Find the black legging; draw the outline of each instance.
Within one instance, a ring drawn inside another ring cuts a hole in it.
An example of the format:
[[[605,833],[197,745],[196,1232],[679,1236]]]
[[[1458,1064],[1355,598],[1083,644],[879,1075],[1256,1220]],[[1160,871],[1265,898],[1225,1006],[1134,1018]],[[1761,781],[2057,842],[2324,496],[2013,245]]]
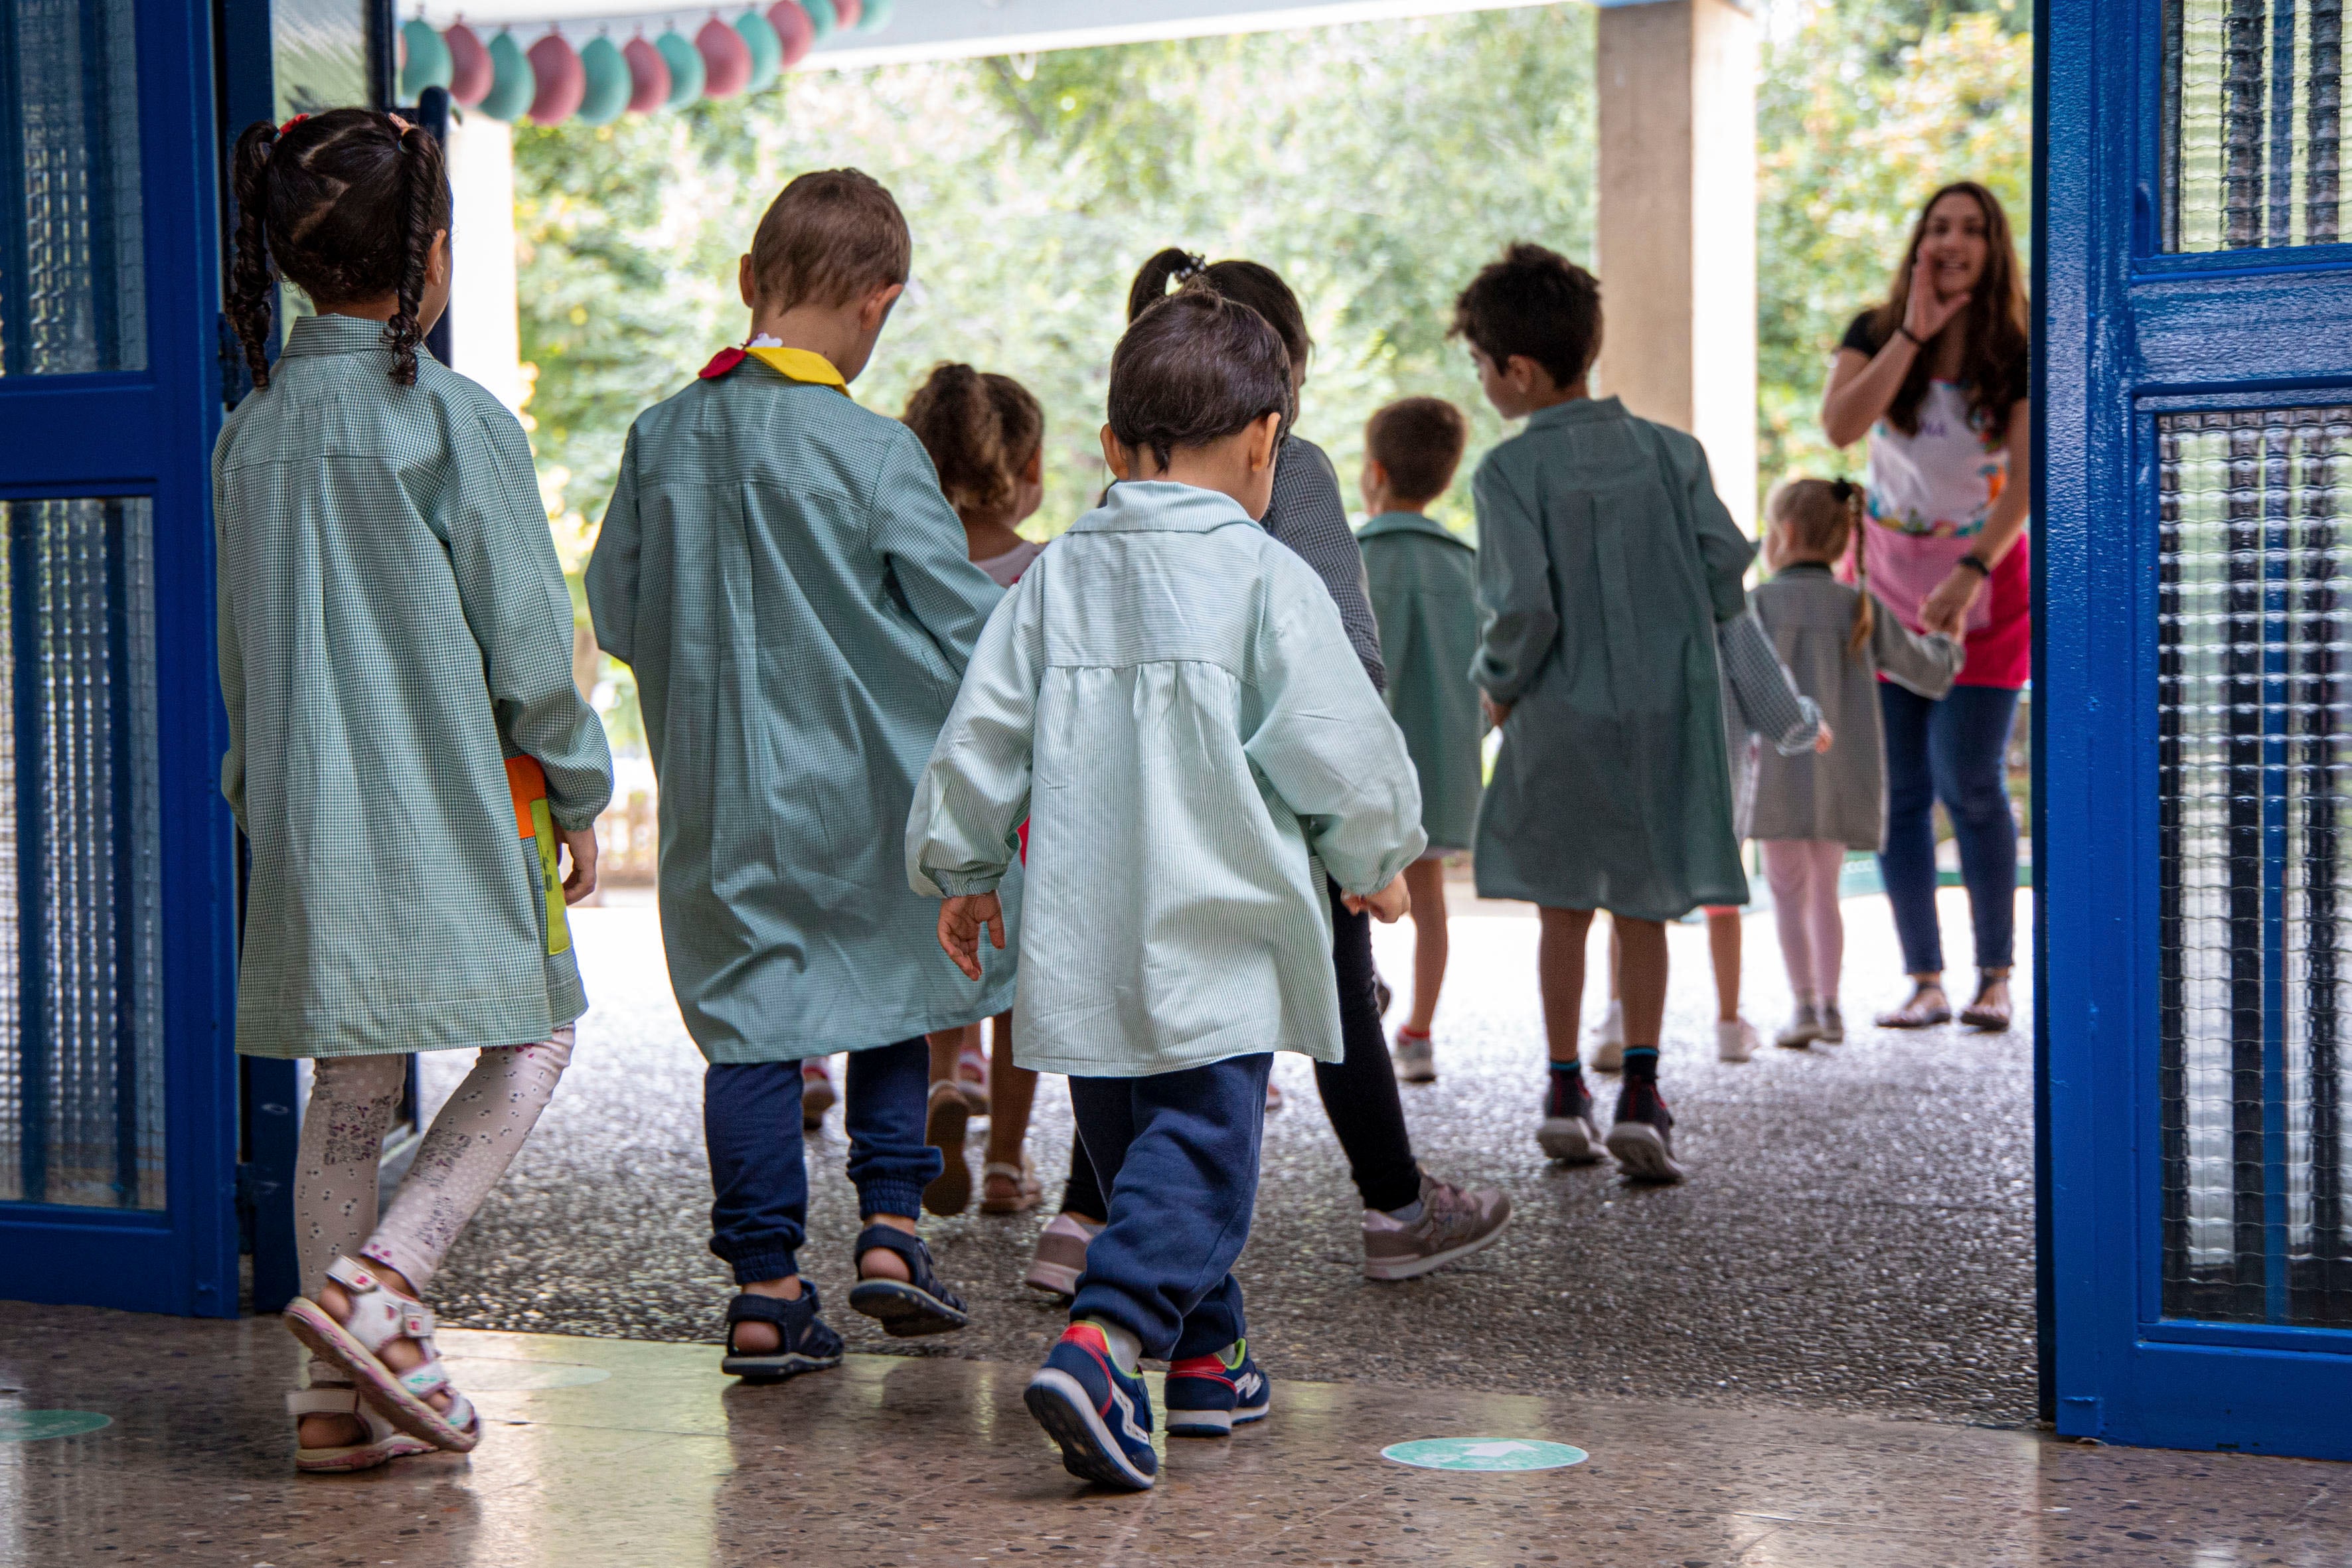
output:
[[[1316,1064],[1317,1083],[1328,1117],[1349,1159],[1364,1208],[1386,1211],[1404,1207],[1419,1198],[1421,1172],[1414,1157],[1384,1036],[1376,993],[1370,914],[1348,912],[1336,882],[1328,884],[1335,933],[1333,952],[1344,1047],[1341,1062]],[[1080,1142],[1075,1136],[1062,1210],[1097,1220],[1108,1217],[1108,1203]]]

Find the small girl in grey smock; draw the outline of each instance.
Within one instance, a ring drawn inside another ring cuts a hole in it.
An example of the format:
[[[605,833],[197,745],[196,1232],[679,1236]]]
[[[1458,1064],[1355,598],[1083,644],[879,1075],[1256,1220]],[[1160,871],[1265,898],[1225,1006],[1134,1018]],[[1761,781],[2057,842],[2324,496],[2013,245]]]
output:
[[[1789,755],[1759,747],[1748,832],[1760,842],[1796,1009],[1777,1043],[1795,1047],[1843,1035],[1837,997],[1843,949],[1839,881],[1845,852],[1879,850],[1886,826],[1886,784],[1877,679],[1890,679],[1932,700],[1948,691],[1965,654],[1962,645],[1947,636],[1911,633],[1864,588],[1837,582],[1830,563],[1843,557],[1860,515],[1860,490],[1846,482],[1799,479],[1779,486],[1768,502],[1768,558],[1776,574],[1753,595],[1754,611],[1801,693],[1816,701],[1839,739],[1830,753]]]

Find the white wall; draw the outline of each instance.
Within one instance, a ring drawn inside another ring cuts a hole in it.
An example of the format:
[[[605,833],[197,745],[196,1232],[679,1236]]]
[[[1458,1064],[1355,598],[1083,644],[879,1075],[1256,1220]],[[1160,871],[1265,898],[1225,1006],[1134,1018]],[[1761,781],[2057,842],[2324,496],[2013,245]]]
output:
[[[482,114],[454,113],[446,156],[454,208],[452,244],[454,272],[450,308],[453,368],[481,384],[510,409],[520,413],[527,388],[520,372],[511,129],[507,125]]]

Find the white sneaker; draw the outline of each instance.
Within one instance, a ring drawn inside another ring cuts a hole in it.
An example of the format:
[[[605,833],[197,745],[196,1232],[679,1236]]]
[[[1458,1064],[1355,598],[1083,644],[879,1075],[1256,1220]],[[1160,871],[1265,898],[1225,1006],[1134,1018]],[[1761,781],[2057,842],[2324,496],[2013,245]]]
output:
[[[1437,1075],[1433,1061],[1433,1039],[1428,1035],[1413,1036],[1401,1029],[1396,1035],[1392,1051],[1392,1058],[1396,1073],[1401,1080],[1410,1083],[1431,1083],[1436,1080]]]
[[[1718,1060],[1727,1063],[1743,1063],[1751,1060],[1759,1040],[1758,1030],[1743,1016],[1731,1021],[1718,1021],[1717,1027]]]
[[[1842,1044],[1846,1037],[1841,1012],[1837,1004],[1832,1001],[1821,1004],[1817,1016],[1820,1033],[1815,1037],[1821,1044]]]
[[[1598,1071],[1622,1071],[1625,1040],[1622,1001],[1612,1001],[1595,1034],[1595,1047],[1590,1060],[1591,1067]]]
[[[1823,1037],[1822,1021],[1816,1003],[1801,1002],[1797,1005],[1790,1021],[1776,1034],[1776,1045],[1788,1048],[1804,1048]]]

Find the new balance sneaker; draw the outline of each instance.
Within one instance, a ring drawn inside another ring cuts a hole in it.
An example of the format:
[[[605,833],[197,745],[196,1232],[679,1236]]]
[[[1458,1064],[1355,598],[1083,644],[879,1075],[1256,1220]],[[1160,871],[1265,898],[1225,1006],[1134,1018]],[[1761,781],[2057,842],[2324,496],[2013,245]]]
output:
[[[1644,1079],[1627,1082],[1621,1092],[1614,1122],[1606,1146],[1626,1175],[1639,1182],[1675,1183],[1684,1180],[1685,1171],[1674,1159],[1671,1132],[1674,1121],[1654,1081]]]
[[[1420,1195],[1422,1215],[1409,1225],[1380,1211],[1366,1210],[1363,1220],[1364,1271],[1368,1279],[1398,1280],[1420,1277],[1492,1245],[1508,1223],[1512,1211],[1508,1197],[1497,1188],[1464,1189],[1423,1173]]]
[[[1086,1221],[1066,1212],[1051,1219],[1038,1236],[1031,1265],[1022,1282],[1026,1286],[1066,1298],[1074,1297],[1085,1265],[1087,1245],[1102,1227],[1101,1224]]]
[[[1601,1139],[1592,1118],[1592,1099],[1580,1076],[1549,1071],[1542,1120],[1538,1133],[1538,1143],[1549,1157],[1576,1165],[1595,1163],[1600,1157]]]
[[[1437,1075],[1433,1060],[1433,1040],[1429,1034],[1414,1034],[1404,1028],[1400,1028],[1395,1037],[1392,1053],[1394,1068],[1399,1079],[1408,1083],[1429,1083],[1436,1080]]]
[[[1820,1032],[1816,1037],[1820,1044],[1842,1044],[1846,1037],[1840,1007],[1833,1000],[1820,1005],[1817,1015]]]
[[[1118,1370],[1102,1330],[1093,1323],[1074,1323],[1067,1328],[1026,1386],[1024,1401],[1034,1416],[1061,1448],[1066,1469],[1081,1479],[1129,1489],[1148,1489],[1154,1484],[1159,1460],[1151,1446],[1152,1411],[1143,1378]]]
[[[1823,1037],[1822,1024],[1815,1003],[1801,1001],[1797,1004],[1790,1020],[1776,1035],[1776,1045],[1787,1048],[1803,1048]]]
[[[1270,1384],[1248,1352],[1245,1339],[1227,1347],[1224,1352],[1171,1361],[1165,1381],[1166,1429],[1170,1436],[1216,1436],[1228,1435],[1233,1427],[1264,1419],[1270,1409]]]
[[[1759,1039],[1758,1032],[1752,1025],[1742,1016],[1729,1021],[1718,1021],[1717,1027],[1718,1060],[1728,1063],[1743,1063],[1751,1060]]]
[[[1622,1001],[1612,1000],[1609,1004],[1601,1022],[1594,1033],[1594,1047],[1590,1058],[1590,1065],[1596,1070],[1614,1072],[1622,1069],[1625,1039]]]
[[[807,1059],[802,1066],[803,1131],[813,1131],[821,1127],[824,1114],[836,1103],[836,1091],[824,1058]]]

